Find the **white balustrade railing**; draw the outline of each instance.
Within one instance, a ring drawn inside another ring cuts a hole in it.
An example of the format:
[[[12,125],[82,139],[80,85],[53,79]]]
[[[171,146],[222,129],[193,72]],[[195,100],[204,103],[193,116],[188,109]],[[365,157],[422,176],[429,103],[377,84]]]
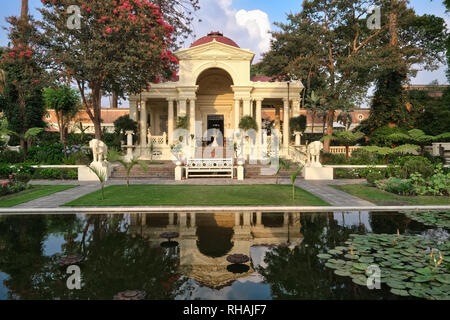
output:
[[[151,145],[153,144],[155,146],[163,146],[167,145],[167,134],[165,133],[161,136],[155,136],[149,135],[148,138],[148,144]]]
[[[331,147],[330,148],[330,153],[333,154],[346,154],[346,147],[344,146],[333,146]],[[357,146],[353,146],[349,148],[349,156],[351,156],[353,152],[362,147]]]

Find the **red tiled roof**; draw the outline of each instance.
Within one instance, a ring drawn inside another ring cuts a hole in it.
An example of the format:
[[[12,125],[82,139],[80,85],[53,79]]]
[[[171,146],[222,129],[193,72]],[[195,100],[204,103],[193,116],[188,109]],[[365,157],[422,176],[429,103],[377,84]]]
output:
[[[273,77],[267,76],[252,76],[251,79],[251,81],[256,82],[269,82],[273,80]]]
[[[238,44],[231,39],[224,36],[219,32],[212,32],[208,34],[208,35],[197,40],[190,46],[191,48],[197,46],[205,44],[213,41],[214,40],[221,43],[239,48],[240,48]]]

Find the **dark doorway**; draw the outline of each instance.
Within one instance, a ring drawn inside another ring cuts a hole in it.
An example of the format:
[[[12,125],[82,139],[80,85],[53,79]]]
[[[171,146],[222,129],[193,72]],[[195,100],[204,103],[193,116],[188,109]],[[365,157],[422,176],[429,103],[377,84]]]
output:
[[[208,130],[212,129],[216,129],[220,131],[222,135],[222,140],[224,136],[224,116],[222,115],[208,115],[207,118],[207,128]],[[210,132],[208,132],[208,136],[207,138],[209,143],[212,143],[212,137]],[[220,141],[216,141],[221,145]]]

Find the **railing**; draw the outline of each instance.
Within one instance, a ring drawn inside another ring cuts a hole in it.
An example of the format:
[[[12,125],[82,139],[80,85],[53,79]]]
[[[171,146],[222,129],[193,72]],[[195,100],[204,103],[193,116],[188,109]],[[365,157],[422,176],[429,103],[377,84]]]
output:
[[[163,146],[167,145],[167,134],[165,133],[161,136],[148,136],[148,144],[151,145],[153,144],[155,146]]]
[[[336,146],[334,147],[330,147],[330,153],[333,154],[346,154],[346,147],[344,146]],[[349,147],[349,156],[351,156],[353,152],[362,147],[356,146],[351,146],[353,147]]]
[[[233,159],[188,159],[186,165],[187,167],[194,168],[220,168],[233,167]]]

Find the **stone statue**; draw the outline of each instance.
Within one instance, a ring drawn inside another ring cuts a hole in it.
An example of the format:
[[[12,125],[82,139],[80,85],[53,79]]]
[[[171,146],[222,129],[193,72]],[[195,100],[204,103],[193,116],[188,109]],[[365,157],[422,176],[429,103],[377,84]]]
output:
[[[89,145],[92,150],[93,154],[93,162],[102,162],[106,159],[108,150],[106,145],[103,141],[96,139],[94,139],[90,141]]]
[[[323,151],[324,146],[322,142],[318,141],[317,141],[310,143],[307,148],[308,164],[310,166],[316,167],[320,167],[322,166],[320,162],[320,153],[322,149]]]

